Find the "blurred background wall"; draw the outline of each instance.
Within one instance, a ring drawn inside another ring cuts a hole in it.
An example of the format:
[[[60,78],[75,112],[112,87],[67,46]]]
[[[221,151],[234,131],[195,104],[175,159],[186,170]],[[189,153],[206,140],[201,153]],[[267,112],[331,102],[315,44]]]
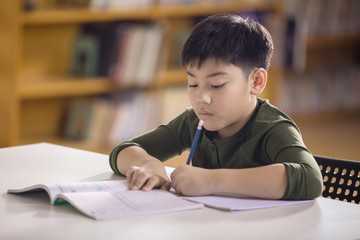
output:
[[[186,91],[187,80],[179,60],[181,48],[194,25],[210,14],[226,12],[239,14],[245,17],[254,19],[267,27],[271,33],[275,44],[275,53],[269,73],[268,86],[262,96],[291,116],[300,127],[306,144],[312,153],[347,159],[360,160],[360,75],[359,62],[360,30],[360,0],[220,0],[204,1],[200,0],[109,0],[16,0],[0,2],[0,147],[46,141],[98,152],[107,153],[120,142],[167,122],[189,106]]]

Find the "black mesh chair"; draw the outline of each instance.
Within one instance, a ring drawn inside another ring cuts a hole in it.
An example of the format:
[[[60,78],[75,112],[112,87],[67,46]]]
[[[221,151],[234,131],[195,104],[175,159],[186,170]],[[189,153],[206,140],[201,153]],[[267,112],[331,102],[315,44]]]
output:
[[[360,204],[360,162],[347,160],[337,159],[313,155],[318,164],[320,168],[323,178],[323,184],[324,184],[322,196],[328,198],[349,202],[353,203]]]

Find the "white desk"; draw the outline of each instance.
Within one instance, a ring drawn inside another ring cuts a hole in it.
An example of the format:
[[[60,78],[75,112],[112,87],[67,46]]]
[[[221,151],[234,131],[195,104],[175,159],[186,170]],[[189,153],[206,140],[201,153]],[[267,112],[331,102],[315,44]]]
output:
[[[108,164],[108,156],[45,143],[37,144],[0,149],[0,239],[137,239],[243,239],[360,239],[360,206],[333,200],[320,198],[314,203],[259,210],[236,212],[226,212],[208,208],[197,210],[115,220],[97,221],[86,217],[69,205],[51,206],[45,194],[17,195],[6,194],[7,189],[26,186],[39,183],[57,183],[61,182],[110,179],[121,178],[112,173]]]

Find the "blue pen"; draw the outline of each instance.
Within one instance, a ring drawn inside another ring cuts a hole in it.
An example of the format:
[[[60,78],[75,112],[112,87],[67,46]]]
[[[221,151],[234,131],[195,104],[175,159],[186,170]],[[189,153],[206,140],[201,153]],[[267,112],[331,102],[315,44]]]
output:
[[[191,147],[189,156],[187,161],[187,165],[189,165],[193,156],[199,137],[203,124],[203,120],[199,120],[199,121],[196,132],[193,142]]]

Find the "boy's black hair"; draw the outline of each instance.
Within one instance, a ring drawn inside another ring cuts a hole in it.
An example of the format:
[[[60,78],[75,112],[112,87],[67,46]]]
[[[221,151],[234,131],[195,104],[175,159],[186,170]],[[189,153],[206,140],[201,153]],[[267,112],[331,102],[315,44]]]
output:
[[[273,51],[273,41],[268,31],[261,24],[249,19],[245,19],[240,16],[233,14],[218,14],[209,17],[197,24],[185,44],[182,52],[181,61],[184,66],[197,64],[200,69],[203,62],[208,59],[213,58],[218,61],[221,61],[227,64],[232,64],[241,68],[248,74],[253,69],[259,67],[268,70]]]

